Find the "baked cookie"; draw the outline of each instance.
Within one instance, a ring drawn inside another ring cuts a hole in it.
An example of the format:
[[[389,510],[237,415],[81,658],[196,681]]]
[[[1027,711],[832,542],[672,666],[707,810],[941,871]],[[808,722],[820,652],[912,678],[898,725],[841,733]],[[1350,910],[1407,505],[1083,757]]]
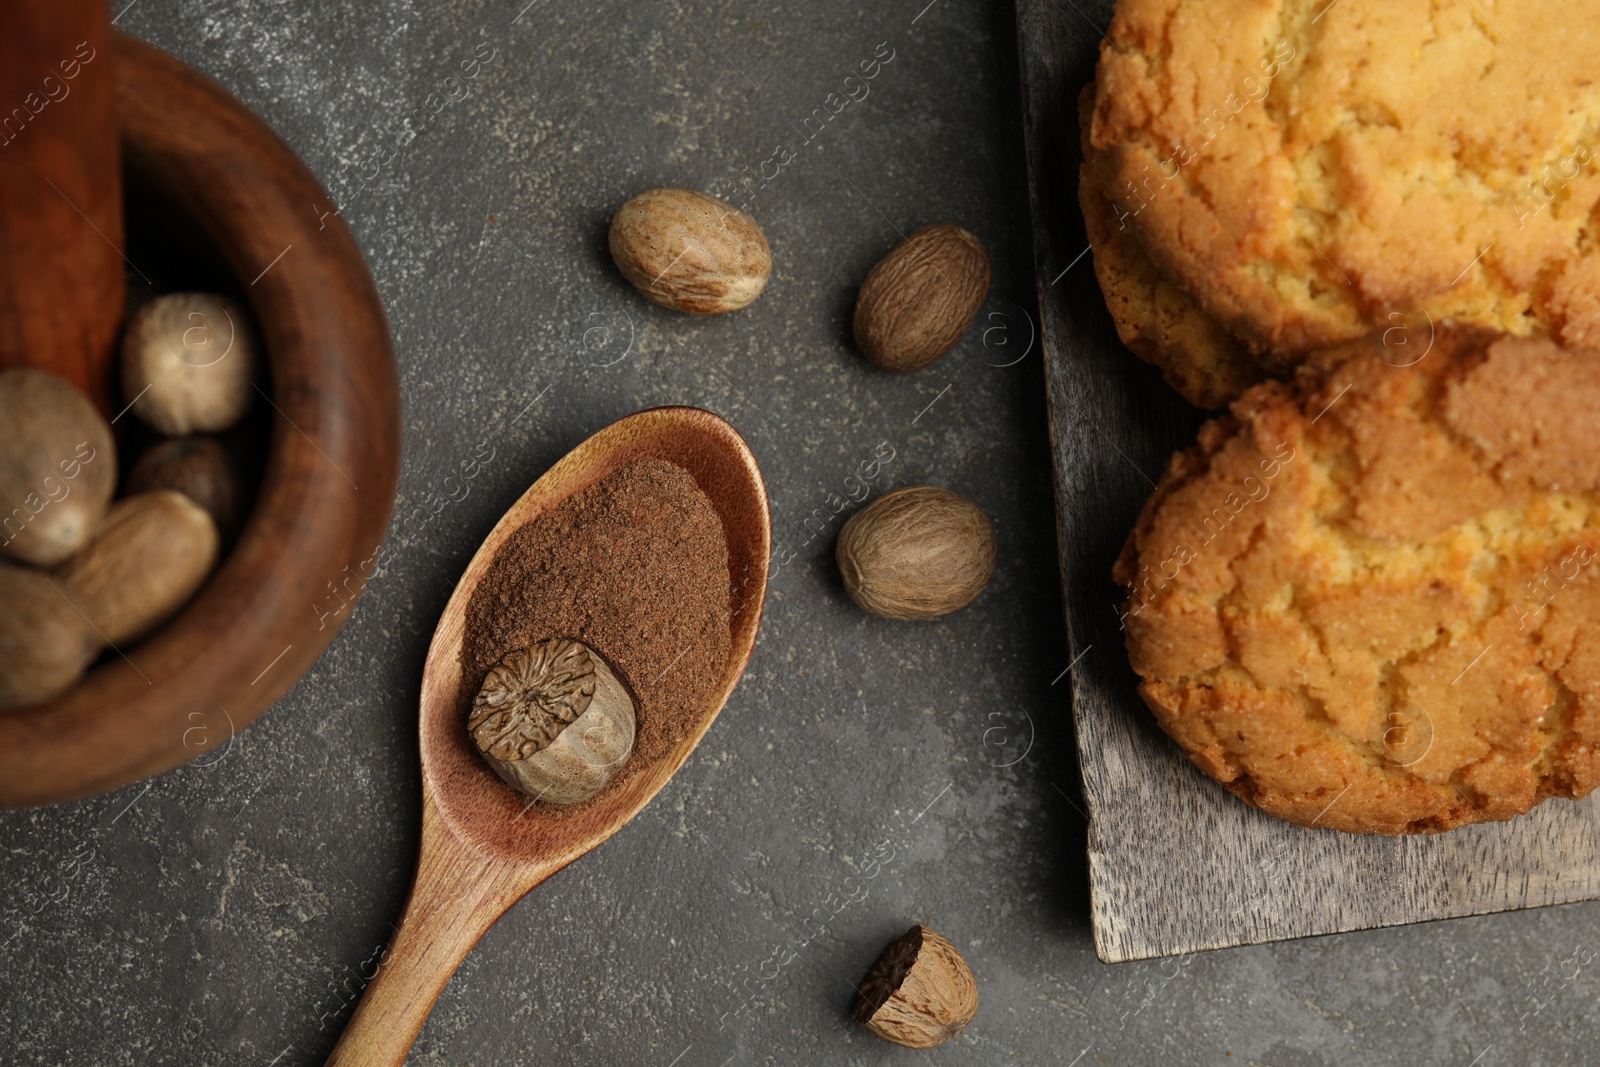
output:
[[[1094,152],[1087,141],[1095,89],[1091,84],[1079,96],[1085,160],[1080,176],[1079,199],[1093,253],[1094,269],[1121,341],[1141,358],[1159,367],[1168,383],[1191,402],[1206,409],[1220,407],[1254,383],[1293,367],[1293,357],[1276,360],[1255,354],[1166,277],[1144,251],[1134,231],[1108,192],[1114,181],[1110,154]]]
[[[1600,347],[1600,87],[1592,58],[1600,49],[1600,20],[1579,0],[1337,0],[1119,0],[1084,112],[1085,165],[1080,190],[1102,285],[1124,338],[1192,401],[1208,407],[1316,349],[1399,324],[1465,322],[1520,336],[1548,334],[1570,346]]]
[[[1389,834],[1441,831],[1472,822],[1509,819],[1551,796],[1582,797],[1600,783],[1600,460],[1592,431],[1600,406],[1600,360],[1595,352],[1564,350],[1547,339],[1504,338],[1472,328],[1406,338],[1377,336],[1313,354],[1289,383],[1268,382],[1245,391],[1227,415],[1203,426],[1197,446],[1175,456],[1122,551],[1113,576],[1131,589],[1123,614],[1127,646],[1146,703],[1195,764],[1243,799],[1288,821],[1349,831]]]

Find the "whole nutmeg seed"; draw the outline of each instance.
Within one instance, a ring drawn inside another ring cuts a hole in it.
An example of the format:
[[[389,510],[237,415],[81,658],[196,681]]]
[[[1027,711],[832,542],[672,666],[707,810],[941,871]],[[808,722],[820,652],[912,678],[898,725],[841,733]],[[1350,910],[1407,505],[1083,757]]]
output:
[[[915,486],[888,492],[851,517],[841,530],[835,552],[847,593],[862,609],[893,620],[915,620],[936,618],[965,606],[977,597],[993,575],[997,551],[993,527],[981,509],[961,496],[936,486]]]
[[[31,569],[0,563],[0,647],[0,709],[30,705],[54,698],[76,685],[102,645],[99,638],[86,618],[76,610],[48,575]]]
[[[975,1016],[978,1008],[978,991],[972,972],[957,949],[942,936],[918,924],[888,946],[862,981],[853,1015],[855,1022],[880,1038],[912,1049],[933,1048],[959,1035]]]
[[[871,269],[859,291],[852,328],[857,345],[873,364],[892,371],[911,371],[930,364],[959,342],[987,297],[991,274],[989,254],[979,240],[968,231],[950,224],[935,224],[911,234]]]
[[[126,492],[131,495],[165,489],[181,493],[209,512],[223,539],[230,538],[239,526],[244,504],[244,491],[237,467],[225,447],[214,438],[202,435],[160,441],[141,455],[129,475]]]
[[[468,716],[468,728],[483,759],[507,784],[539,801],[569,805],[598,795],[631,754],[635,735],[635,705],[624,686],[598,654],[576,640],[552,639],[509,653],[489,672]]]
[[[626,279],[652,301],[666,307],[697,314],[720,314],[745,307],[761,293],[771,273],[771,251],[761,229],[749,216],[712,197],[691,190],[658,188],[644,191],[623,204],[612,220],[609,236],[610,253]]]
[[[86,396],[68,381],[32,367],[0,370],[0,555],[41,567],[55,566],[88,543],[114,492],[118,463],[111,428]]]
[[[122,382],[126,401],[144,423],[168,437],[225,430],[239,421],[250,405],[256,356],[246,314],[233,300],[209,293],[184,292],[165,294],[145,305],[134,315],[123,341]]]
[[[206,580],[218,554],[218,535],[213,521],[201,507],[180,493],[162,490],[118,500],[108,512],[93,542],[58,571],[62,589],[108,644],[119,646],[143,637],[181,608]]]

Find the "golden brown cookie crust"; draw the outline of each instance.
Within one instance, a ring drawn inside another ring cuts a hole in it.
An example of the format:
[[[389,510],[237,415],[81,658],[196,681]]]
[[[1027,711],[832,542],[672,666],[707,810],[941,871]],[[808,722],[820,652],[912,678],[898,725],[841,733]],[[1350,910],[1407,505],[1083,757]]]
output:
[[[1111,217],[1128,226],[1159,273],[1250,352],[1296,356],[1391,325],[1390,315],[1482,325],[1518,336],[1550,334],[1570,345],[1600,344],[1600,273],[1594,239],[1600,231],[1600,88],[1592,57],[1600,52],[1600,22],[1584,4],[1509,0],[1490,6],[1453,0],[1120,0],[1099,62],[1093,112],[1085,133],[1086,153],[1111,201]],[[1216,351],[1176,334],[1159,363],[1195,367],[1179,373],[1205,380]]]
[[[1197,446],[1175,456],[1127,542],[1113,575],[1132,590],[1123,615],[1129,654],[1147,704],[1196,765],[1253,805],[1303,825],[1385,834],[1441,831],[1472,822],[1507,819],[1552,796],[1581,797],[1600,784],[1600,454],[1592,439],[1600,405],[1600,358],[1539,339],[1499,338],[1478,330],[1454,329],[1405,338],[1377,336],[1314,354],[1290,382],[1250,388],[1224,417],[1205,424]]]
[[[1112,179],[1109,154],[1093,152],[1087,141],[1095,87],[1088,84],[1079,98],[1085,162],[1080,171],[1079,200],[1084,217],[1096,275],[1122,342],[1144,360],[1157,366],[1170,386],[1196,405],[1208,409],[1222,406],[1250,386],[1269,377],[1270,362],[1252,354],[1243,343],[1165,277],[1143,249],[1123,210],[1106,193]]]

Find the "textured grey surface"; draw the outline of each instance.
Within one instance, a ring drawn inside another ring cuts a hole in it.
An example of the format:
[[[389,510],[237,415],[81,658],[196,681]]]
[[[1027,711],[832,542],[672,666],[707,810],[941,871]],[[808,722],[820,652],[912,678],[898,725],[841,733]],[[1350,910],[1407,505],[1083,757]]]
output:
[[[366,251],[396,332],[407,412],[405,464],[392,534],[397,551],[327,655],[287,698],[225,748],[150,782],[78,804],[0,815],[0,1063],[317,1064],[328,1051],[408,889],[420,815],[414,714],[422,655],[453,580],[500,512],[549,464],[601,424],[651,403],[686,402],[717,409],[745,433],[767,474],[780,546],[795,557],[772,577],[765,629],[745,679],[699,751],[655,802],[616,838],[539,888],[486,936],[446,991],[411,1057],[418,1064],[1190,1063],[1554,1064],[1592,1061],[1600,906],[1572,906],[1110,967],[1096,961],[1087,927],[1083,830],[1069,717],[1054,682],[1065,668],[1039,355],[1027,350],[1033,290],[1011,11],[1002,4],[769,5],[510,3],[142,2],[118,23],[214,76],[269,120],[320,175]],[[916,628],[863,617],[843,597],[829,558],[845,482],[892,448],[871,489],[933,480],[972,497],[995,519],[1003,549],[997,579],[973,608]],[[695,321],[648,306],[616,277],[603,247],[609,213],[633,191],[658,183],[730,191],[785,142],[799,155],[748,203],[776,250],[774,282],[753,307],[723,321]],[[904,230],[946,219],[975,230],[994,253],[995,283],[984,316],[957,352],[908,378],[871,371],[846,343],[853,286]],[[960,1040],[926,1056],[880,1044],[847,1022],[852,986],[888,938],[913,920],[932,925],[965,949],[983,992],[979,1018]],[[807,144],[799,126],[882,41],[895,58]],[[473,55],[489,57],[412,140],[399,123]],[[465,494],[452,480],[481,447],[494,451]]]

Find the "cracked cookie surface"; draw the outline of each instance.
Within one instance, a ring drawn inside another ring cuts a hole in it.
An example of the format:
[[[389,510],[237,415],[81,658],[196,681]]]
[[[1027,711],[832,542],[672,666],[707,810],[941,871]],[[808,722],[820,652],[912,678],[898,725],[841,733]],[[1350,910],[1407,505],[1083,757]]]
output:
[[[1290,383],[1267,382],[1245,391],[1227,415],[1204,425],[1197,446],[1175,456],[1117,560],[1113,576],[1131,590],[1123,615],[1129,654],[1147,704],[1195,765],[1246,801],[1288,821],[1354,832],[1435,832],[1474,822],[1509,819],[1551,796],[1582,797],[1600,783],[1600,456],[1591,439],[1600,403],[1600,358],[1541,339],[1508,338],[1460,327],[1414,340],[1403,361],[1376,336],[1312,354]]]
[[[1600,86],[1591,57],[1600,51],[1600,20],[1573,0],[1336,0],[1120,0],[1083,111],[1084,169],[1080,187],[1100,281],[1124,339],[1194,403],[1213,407],[1313,350],[1398,324],[1458,322],[1486,326],[1518,336],[1549,335],[1570,346],[1600,347]]]

